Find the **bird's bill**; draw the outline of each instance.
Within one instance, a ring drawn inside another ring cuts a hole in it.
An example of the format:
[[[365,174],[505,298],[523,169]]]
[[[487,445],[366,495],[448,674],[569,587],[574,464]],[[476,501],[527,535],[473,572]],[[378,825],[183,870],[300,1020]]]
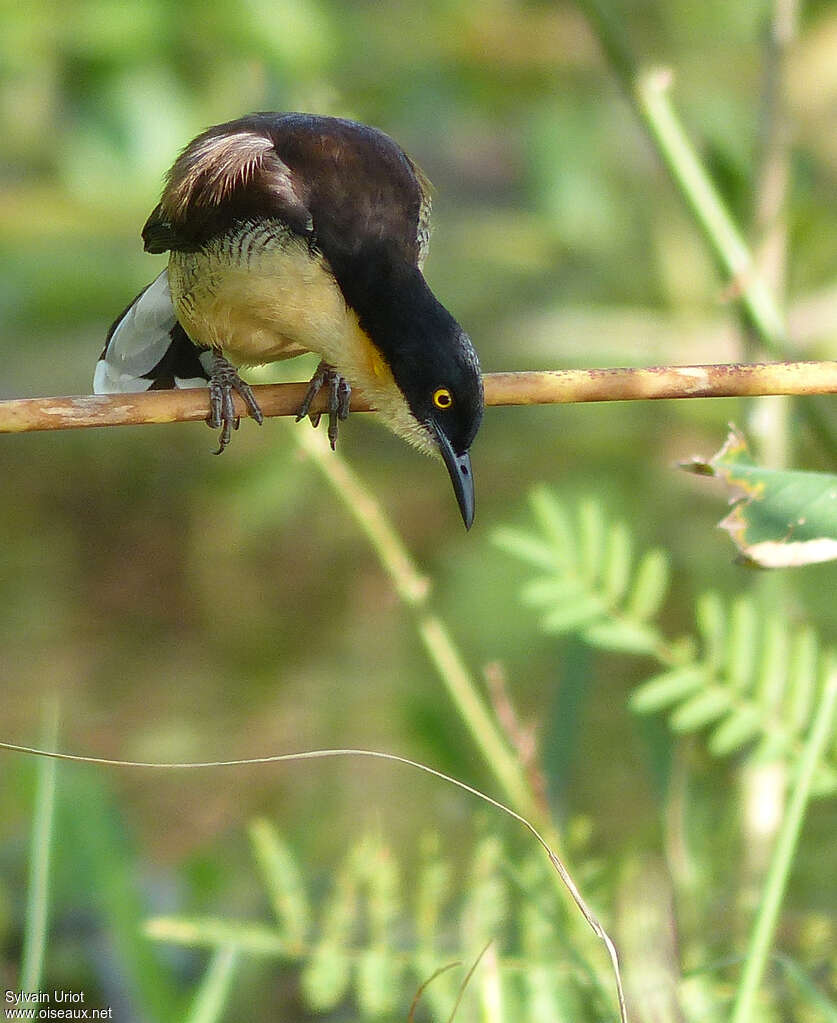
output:
[[[459,507],[466,529],[470,529],[474,519],[475,509],[475,495],[470,456],[467,451],[462,454],[457,454],[446,436],[439,430],[435,430],[440,452],[449,473]]]

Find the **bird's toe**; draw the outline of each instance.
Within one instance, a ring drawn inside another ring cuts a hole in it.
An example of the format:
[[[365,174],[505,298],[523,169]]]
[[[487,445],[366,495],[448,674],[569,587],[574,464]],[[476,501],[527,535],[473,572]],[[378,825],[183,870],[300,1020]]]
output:
[[[347,380],[340,373],[327,363],[321,362],[311,380],[296,417],[298,421],[308,416],[314,428],[320,423],[321,413],[310,411],[313,401],[324,386],[328,385],[328,397],[326,410],[328,414],[328,437],[332,450],[336,449],[339,421],[348,419],[351,394],[351,388]]]
[[[216,349],[210,379],[210,410],[207,422],[214,429],[221,429],[217,454],[222,453],[230,441],[232,429],[239,429],[240,418],[236,413],[233,394],[238,393],[242,398],[249,414],[260,426],[263,422],[263,415],[250,385],[241,379],[235,367]]]

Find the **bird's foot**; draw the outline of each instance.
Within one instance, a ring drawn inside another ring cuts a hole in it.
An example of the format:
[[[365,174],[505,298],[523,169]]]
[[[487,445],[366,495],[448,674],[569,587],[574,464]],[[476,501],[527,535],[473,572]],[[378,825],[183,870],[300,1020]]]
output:
[[[214,429],[221,429],[217,454],[222,453],[230,441],[232,429],[238,429],[240,420],[236,413],[233,398],[233,392],[237,392],[244,401],[250,415],[260,426],[263,422],[263,415],[250,385],[241,379],[235,367],[217,350],[213,348],[213,362],[210,378],[210,411],[207,422]]]
[[[322,414],[309,412],[312,402],[323,387],[328,386],[327,412],[329,417],[328,436],[332,450],[336,449],[339,422],[347,419],[349,412],[351,393],[350,384],[334,367],[323,361],[319,365],[309,384],[308,389],[296,417],[297,422],[310,414],[311,423],[315,428],[319,423]]]

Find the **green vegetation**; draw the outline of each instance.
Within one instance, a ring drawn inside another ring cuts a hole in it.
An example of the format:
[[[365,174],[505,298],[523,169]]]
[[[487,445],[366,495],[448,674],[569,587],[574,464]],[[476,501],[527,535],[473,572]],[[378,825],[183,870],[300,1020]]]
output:
[[[750,440],[756,465],[834,473],[835,405],[821,400],[724,400],[489,410],[474,452],[477,525],[465,535],[442,471],[360,415],[341,430],[340,455],[332,459],[306,425],[244,423],[222,459],[206,427],[181,425],[0,437],[0,682],[5,699],[0,739],[135,762],[232,760],[320,748],[384,749],[432,765],[506,802],[542,830],[618,946],[632,1020],[814,1023],[837,1019],[835,907],[835,565],[768,573],[744,569],[721,530],[727,493],[673,467],[720,449],[732,419]],[[486,370],[730,361],[787,354],[836,357],[837,15],[830,4],[625,4],[434,0],[433,4],[236,0],[218,5],[135,0],[43,1],[3,11],[0,39],[0,357],[0,397],[87,392],[108,323],[162,265],[142,252],[138,233],[174,155],[202,127],[256,109],[304,109],[359,118],[391,132],[435,182],[435,226],[427,272],[435,291],[474,337]],[[456,1011],[457,1021],[617,1020],[609,962],[541,851],[518,825],[437,779],[366,757],[166,773],[34,760],[6,753],[0,796],[0,929],[7,989],[84,991],[86,1007],[112,1007],[114,1020],[405,1020],[421,986],[415,1019],[449,1019],[466,976],[490,940]],[[307,380],[311,366],[292,364],[280,371]]]

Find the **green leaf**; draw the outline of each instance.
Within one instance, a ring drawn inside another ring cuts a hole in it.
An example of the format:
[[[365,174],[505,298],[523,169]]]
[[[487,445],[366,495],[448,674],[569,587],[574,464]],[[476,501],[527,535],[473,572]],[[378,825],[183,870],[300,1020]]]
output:
[[[384,947],[377,947],[364,951],[360,956],[357,969],[357,993],[359,1006],[364,1016],[379,1016],[394,1012],[399,1003],[401,991],[401,976],[403,969],[399,967],[394,958]]]
[[[336,1007],[347,994],[351,978],[350,959],[339,945],[332,941],[324,941],[316,947],[301,976],[301,986],[306,1000],[314,1010],[327,1011]]]
[[[370,942],[383,948],[391,939],[391,932],[395,927],[401,911],[400,882],[396,860],[389,848],[379,841],[371,842],[365,859],[364,866],[367,894],[367,913]]]
[[[726,637],[726,612],[723,602],[717,593],[710,591],[703,594],[698,598],[696,608],[696,618],[699,632],[703,641],[703,659],[713,670],[720,671],[725,659]]]
[[[758,736],[762,724],[760,715],[754,706],[746,706],[734,711],[714,730],[709,740],[708,747],[711,753],[716,756],[728,755],[737,750]]]
[[[729,711],[730,703],[730,697],[726,690],[715,686],[695,696],[688,700],[672,713],[670,720],[672,728],[676,731],[686,733],[697,730],[717,719]]]
[[[788,624],[785,617],[774,615],[768,619],[764,626],[761,646],[760,665],[758,673],[758,701],[766,713],[777,713],[785,693],[788,681],[788,667],[790,640]]]
[[[584,640],[590,645],[611,651],[638,655],[653,653],[657,647],[658,637],[655,631],[649,627],[628,621],[606,620],[589,626],[583,633]]]
[[[493,543],[510,554],[541,569],[561,567],[557,561],[555,552],[545,543],[528,533],[507,527],[501,527],[494,532]]]
[[[282,840],[272,823],[264,819],[258,819],[250,824],[250,836],[256,859],[260,867],[275,916],[289,942],[301,945],[306,940],[310,922],[308,905],[303,880],[296,862],[288,846]]]
[[[765,469],[753,462],[742,434],[733,427],[720,451],[707,462],[695,460],[682,466],[689,471],[722,479],[727,483],[735,499],[734,507],[719,525],[729,533],[744,559],[765,568],[792,567],[837,559],[837,476],[823,473]]]
[[[238,952],[234,946],[218,948],[211,961],[186,1020],[186,1023],[215,1023],[223,1017],[234,978]]]
[[[579,533],[580,575],[591,585],[595,584],[599,579],[600,568],[604,554],[604,535],[605,529],[603,515],[600,507],[595,501],[587,500],[581,503],[578,510]]]
[[[554,576],[547,578],[537,579],[526,585],[521,592],[521,600],[529,606],[537,606],[557,604],[569,600],[574,600],[586,593],[586,587],[576,578],[569,576]]]
[[[574,571],[576,567],[576,543],[569,519],[563,507],[545,487],[535,488],[530,497],[530,502],[537,522],[552,548],[554,561],[568,571]]]
[[[632,593],[626,611],[627,616],[637,621],[646,621],[658,613],[668,588],[668,561],[663,551],[655,549],[646,553],[641,560],[637,572]]]
[[[707,683],[707,675],[705,667],[690,665],[655,676],[639,686],[632,694],[629,701],[630,707],[634,712],[642,714],[653,713],[679,702]]]
[[[451,867],[440,855],[440,839],[437,833],[429,833],[421,837],[421,862],[416,890],[415,922],[419,944],[428,951],[433,949],[445,903],[451,892]]]
[[[786,724],[792,734],[799,734],[806,729],[814,705],[816,685],[818,675],[817,666],[819,655],[818,641],[815,632],[809,627],[800,630],[794,637],[792,644],[788,672],[788,690],[789,694],[786,718]]]
[[[613,607],[623,598],[629,584],[632,558],[632,548],[631,537],[624,523],[619,522],[614,524],[608,532],[606,548],[602,572],[602,584],[606,601]]]
[[[301,985],[313,1008],[323,1010],[331,1009],[341,1001],[349,988],[351,977],[350,951],[353,932],[358,915],[359,879],[363,873],[363,864],[368,844],[366,838],[362,838],[346,852],[343,863],[336,876],[333,889],[321,913],[320,924],[321,937],[302,974]]]
[[[547,632],[562,633],[576,630],[591,623],[605,612],[606,608],[602,600],[593,594],[579,599],[568,601],[555,608],[543,618],[542,628]]]
[[[790,736],[784,732],[775,731],[764,735],[760,740],[751,757],[752,761],[757,764],[770,764],[780,760],[788,760],[790,745]]]
[[[733,687],[739,690],[745,690],[753,675],[755,667],[756,654],[758,647],[758,623],[755,606],[750,598],[742,597],[735,600],[731,608],[729,638],[728,642],[726,675]]]

